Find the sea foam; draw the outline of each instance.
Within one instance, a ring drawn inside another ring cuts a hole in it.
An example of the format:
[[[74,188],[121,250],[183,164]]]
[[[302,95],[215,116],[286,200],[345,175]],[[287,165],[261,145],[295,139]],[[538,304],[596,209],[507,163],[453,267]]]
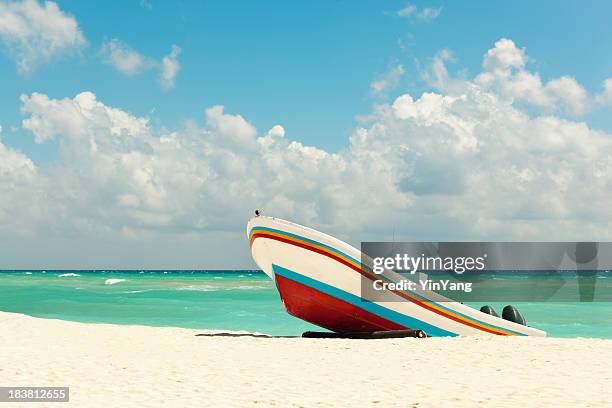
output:
[[[185,286],[179,287],[175,290],[182,291],[201,291],[205,292],[212,291],[216,291],[220,289],[218,286],[206,285],[188,285],[190,286]]]
[[[254,285],[242,285],[240,286],[233,286],[226,288],[229,290],[249,290],[264,289],[268,289],[272,286]]]
[[[66,273],[58,275],[58,277],[77,277],[81,276],[81,275],[74,273]]]
[[[106,285],[111,285],[119,283],[125,281],[125,279],[110,278],[112,279],[108,279],[103,283]]]

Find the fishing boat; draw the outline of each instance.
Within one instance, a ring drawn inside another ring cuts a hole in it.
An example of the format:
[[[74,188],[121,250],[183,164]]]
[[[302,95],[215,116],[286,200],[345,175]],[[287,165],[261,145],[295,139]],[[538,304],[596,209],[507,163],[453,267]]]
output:
[[[285,308],[289,314],[336,333],[360,333],[411,330],[421,331],[432,337],[483,334],[514,336],[546,336],[544,331],[480,311],[432,292],[403,290],[385,290],[384,294],[373,294],[363,290],[364,279],[373,280],[382,279],[387,282],[398,282],[403,278],[392,270],[386,270],[381,274],[375,274],[361,263],[368,257],[362,257],[361,251],[338,239],[310,228],[280,219],[261,215],[257,215],[247,223],[247,232],[251,253],[255,262],[275,283]]]

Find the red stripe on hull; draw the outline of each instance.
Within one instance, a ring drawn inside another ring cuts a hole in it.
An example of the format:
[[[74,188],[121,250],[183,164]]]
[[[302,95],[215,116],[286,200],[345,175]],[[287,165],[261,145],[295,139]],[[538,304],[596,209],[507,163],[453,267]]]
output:
[[[371,313],[350,303],[327,294],[303,284],[276,274],[275,278],[277,287],[286,309],[289,314],[319,326],[335,332],[369,332],[391,330],[403,330],[408,328]]]
[[[333,259],[343,264],[348,267],[353,269],[360,273],[361,273],[361,268],[357,267],[338,256],[335,255],[326,250],[318,248],[308,243],[304,243],[270,234],[257,232],[252,235],[250,242],[251,247],[253,242],[257,238],[261,237],[271,239],[282,242],[292,245],[296,246],[315,252]]]

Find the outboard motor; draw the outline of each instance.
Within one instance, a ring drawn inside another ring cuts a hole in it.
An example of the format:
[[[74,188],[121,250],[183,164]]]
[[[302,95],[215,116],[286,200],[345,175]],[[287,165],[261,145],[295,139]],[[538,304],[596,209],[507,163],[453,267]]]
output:
[[[522,315],[520,314],[516,308],[510,305],[508,305],[504,307],[502,314],[502,318],[506,320],[514,322],[522,325],[526,325],[526,322]]]
[[[499,316],[494,309],[494,308],[488,305],[487,305],[480,307],[480,311],[487,314],[497,317],[499,317]]]

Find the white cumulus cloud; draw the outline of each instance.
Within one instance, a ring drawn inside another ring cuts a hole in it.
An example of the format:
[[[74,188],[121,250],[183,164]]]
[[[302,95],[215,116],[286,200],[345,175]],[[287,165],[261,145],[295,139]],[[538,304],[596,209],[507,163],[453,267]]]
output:
[[[597,99],[602,100],[603,96],[590,96],[586,90],[574,77],[566,75],[546,81],[542,79],[539,73],[529,70],[527,66],[530,60],[526,53],[524,48],[518,48],[512,40],[503,38],[485,53],[483,60],[483,70],[471,80],[463,78],[454,78],[449,75],[447,68],[448,61],[453,61],[451,51],[443,50],[436,55],[430,69],[422,74],[430,85],[444,92],[460,92],[467,87],[477,87],[512,102],[524,103],[545,113],[566,115],[578,117],[586,113],[595,106]]]
[[[122,42],[118,39],[112,39],[102,45],[100,52],[104,62],[111,65],[120,72],[126,75],[133,75],[138,73],[153,66],[154,62],[149,58],[141,54]]]
[[[26,75],[32,73],[38,66],[51,60],[61,55],[70,53],[78,50],[86,44],[86,39],[81,31],[75,18],[62,11],[55,2],[47,1],[40,3],[36,0],[25,0],[13,2],[0,1],[0,38],[8,54],[16,61],[19,73]]]
[[[379,95],[389,90],[393,89],[399,85],[401,79],[405,72],[403,65],[399,63],[399,65],[393,67],[388,71],[370,84],[370,90],[373,95]]]
[[[256,140],[256,136],[257,132],[254,126],[241,116],[237,115],[225,114],[223,106],[217,105],[205,110],[207,126],[217,135],[221,138],[218,142],[222,144],[228,143],[232,144],[239,149],[253,146]]]
[[[602,93],[597,96],[597,100],[599,104],[604,105],[612,106],[612,78],[609,78],[604,81],[604,88]]]
[[[413,17],[419,20],[427,22],[431,21],[438,17],[442,11],[442,7],[425,7],[420,10],[415,5],[411,4],[407,4],[405,7],[397,11],[396,15],[400,17]]]
[[[32,177],[36,172],[36,168],[33,162],[25,155],[7,147],[0,141],[0,179],[7,181],[16,181]],[[5,184],[3,183],[4,187],[9,186],[9,183]]]
[[[99,54],[104,62],[114,67],[116,70],[125,75],[132,76],[150,69],[159,69],[159,83],[163,89],[169,89],[174,87],[176,78],[181,68],[178,58],[181,51],[180,47],[173,45],[169,54],[165,56],[159,61],[155,59],[142,54],[120,40],[116,38],[106,42],[101,46]]]
[[[525,49],[519,49],[512,40],[503,38],[496,42],[494,48],[489,49],[485,55],[483,65],[487,71],[492,71],[500,69],[505,70],[509,68],[524,68],[527,59],[525,53]]]
[[[356,130],[346,151],[332,153],[288,139],[280,125],[261,135],[243,116],[226,113],[221,105],[206,109],[206,127],[191,123],[181,130],[157,134],[146,120],[100,102],[92,93],[82,93],[71,99],[56,100],[40,94],[23,97],[24,125],[39,140],[60,137],[61,163],[43,171],[38,185],[57,201],[46,201],[46,207],[57,206],[63,210],[62,228],[157,231],[162,234],[167,229],[184,230],[237,229],[254,208],[263,208],[266,212],[341,232],[396,226],[414,234],[472,238],[499,237],[541,238],[559,228],[556,236],[573,237],[590,233],[607,237],[608,184],[612,179],[612,142],[611,136],[582,124],[549,116],[531,118],[503,98],[475,87],[461,94],[425,93],[417,98],[404,93],[390,105],[383,105],[371,116],[369,125]],[[76,191],[79,200],[70,200]],[[591,196],[588,204],[581,198]]]
[[[394,228],[396,239],[437,240],[611,240],[608,202],[612,201],[612,136],[578,120],[528,112],[500,87],[481,82],[478,76],[500,69],[524,69],[524,55],[510,48],[499,54],[473,80],[454,78],[438,65],[438,74],[444,75],[447,87],[418,94],[404,93],[391,101],[376,106],[363,125],[355,129],[344,149],[334,153],[290,139],[280,124],[262,133],[247,119],[219,105],[206,109],[202,118],[197,118],[176,129],[155,128],[147,119],[106,104],[89,91],[70,98],[56,99],[37,93],[22,96],[23,125],[40,142],[57,139],[60,157],[55,163],[37,166],[22,154],[0,145],[0,163],[9,163],[1,171],[0,223],[15,236],[25,233],[56,237],[72,237],[79,245],[97,238],[136,250],[147,239],[150,253],[180,253],[193,239],[215,234],[181,259],[180,265],[196,265],[204,250],[207,263],[231,267],[248,257],[242,245],[244,224],[254,209],[316,227],[353,241],[387,239]],[[549,88],[555,98],[577,98],[563,92],[573,88],[561,79]]]
[[[181,67],[178,58],[181,50],[177,45],[173,45],[170,53],[162,59],[162,68],[159,80],[163,88],[168,89],[174,87],[176,77]]]

